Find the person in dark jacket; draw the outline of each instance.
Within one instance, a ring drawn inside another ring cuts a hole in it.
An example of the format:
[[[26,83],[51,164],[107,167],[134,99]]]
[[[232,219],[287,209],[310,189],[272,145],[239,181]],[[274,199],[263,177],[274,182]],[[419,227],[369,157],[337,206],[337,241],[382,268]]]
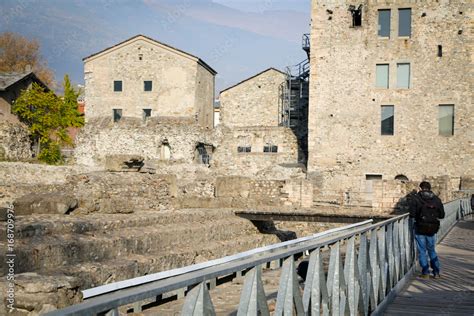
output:
[[[440,225],[439,219],[444,218],[445,214],[443,204],[438,196],[435,195],[431,190],[431,183],[424,181],[420,183],[420,190],[417,194],[413,196],[410,208],[410,217],[414,218],[415,238],[419,257],[419,261],[422,271],[420,277],[425,278],[429,278],[430,275],[429,266],[432,270],[432,275],[436,278],[440,276],[440,263],[435,249],[436,241],[436,234]],[[429,265],[428,261],[427,257],[429,257]]]

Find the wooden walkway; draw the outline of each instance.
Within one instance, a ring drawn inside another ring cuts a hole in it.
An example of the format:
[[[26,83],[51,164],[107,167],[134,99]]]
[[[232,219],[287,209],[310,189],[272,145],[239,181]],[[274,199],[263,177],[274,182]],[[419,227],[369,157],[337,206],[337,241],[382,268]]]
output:
[[[474,315],[474,219],[471,218],[460,221],[456,225],[448,234],[445,238],[437,247],[437,251],[441,264],[441,279],[421,279],[416,277],[419,273],[415,274],[415,276],[406,287],[385,310],[384,315]]]

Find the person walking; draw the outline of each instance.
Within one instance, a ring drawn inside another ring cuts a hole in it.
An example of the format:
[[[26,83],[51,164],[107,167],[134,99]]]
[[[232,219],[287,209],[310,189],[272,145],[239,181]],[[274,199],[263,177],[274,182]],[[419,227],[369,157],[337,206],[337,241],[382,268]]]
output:
[[[438,196],[435,195],[431,190],[431,183],[424,181],[419,184],[420,191],[414,195],[410,209],[410,217],[414,219],[415,223],[414,225],[415,237],[418,253],[419,261],[422,271],[420,277],[423,278],[430,278],[430,266],[433,278],[440,278],[440,263],[435,249],[436,241],[436,233],[438,232],[440,225],[439,219],[444,218],[445,214],[443,204]]]

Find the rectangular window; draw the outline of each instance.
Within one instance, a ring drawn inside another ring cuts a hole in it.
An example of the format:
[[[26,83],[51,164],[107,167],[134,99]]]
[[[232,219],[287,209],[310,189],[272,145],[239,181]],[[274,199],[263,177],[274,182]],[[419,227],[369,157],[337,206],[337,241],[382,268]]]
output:
[[[380,174],[366,174],[366,180],[382,180],[382,175]]]
[[[381,106],[381,135],[394,135],[394,106],[392,105],[385,105]]]
[[[354,5],[350,5],[349,8],[352,18],[352,27],[358,27],[362,25],[362,5],[359,5],[357,9]]]
[[[389,88],[389,64],[377,64],[376,67],[376,87],[383,88]]]
[[[121,92],[122,90],[122,81],[114,81],[114,91],[117,92]]]
[[[144,81],[144,91],[152,91],[152,81]]]
[[[450,136],[454,135],[454,105],[439,105],[439,116],[438,114],[439,122],[439,135],[444,136]]]
[[[120,121],[122,117],[122,109],[113,109],[113,121],[116,122]]]
[[[397,88],[409,88],[410,86],[410,64],[408,63],[400,63],[398,64],[397,65]]]
[[[378,10],[378,36],[381,37],[385,37],[389,38],[390,36],[390,24],[391,12],[388,8],[383,10]]]
[[[278,146],[272,145],[265,145],[263,149],[263,152],[266,153],[274,153],[278,152]]]
[[[153,110],[149,109],[143,109],[143,120],[146,121],[150,116],[151,118],[151,111]]]
[[[251,151],[251,146],[238,146],[237,150],[239,154],[240,153],[250,153]]]
[[[399,15],[398,34],[401,37],[410,37],[411,35],[411,9],[409,8],[407,9],[399,9],[398,11]]]

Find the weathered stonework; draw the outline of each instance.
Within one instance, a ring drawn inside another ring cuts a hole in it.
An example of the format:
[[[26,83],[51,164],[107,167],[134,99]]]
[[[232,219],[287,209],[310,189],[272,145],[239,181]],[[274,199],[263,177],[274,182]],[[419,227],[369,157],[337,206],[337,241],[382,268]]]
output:
[[[220,102],[221,106],[220,113],[220,123],[229,127],[268,126],[279,126],[279,108],[281,104],[282,85],[286,82],[286,74],[274,68],[270,68],[236,85],[224,90],[220,94]]]
[[[280,164],[296,164],[298,160],[298,147],[296,137],[290,128],[275,126],[264,126],[260,127],[236,127],[228,129],[222,127],[223,131],[223,135],[220,143],[214,155],[214,166],[224,169],[226,174],[232,174],[236,175],[241,174],[247,175],[254,174],[263,169]],[[264,146],[274,145],[278,147],[277,152],[264,152]],[[251,147],[251,152],[238,152],[238,147]]]
[[[29,160],[32,156],[31,149],[31,145],[29,137],[29,133],[26,127],[22,124],[18,123],[14,123],[7,120],[0,120],[0,161],[6,160],[13,161]]]
[[[98,119],[90,119],[79,135],[75,155],[77,163],[92,166],[105,164],[105,157],[112,155],[132,155],[141,156],[146,160],[160,160],[172,163],[194,163],[196,147],[199,143],[214,144],[214,132],[188,120],[165,120],[158,118],[152,118],[144,122],[137,118],[125,118],[114,124],[110,119],[104,118]]]
[[[381,194],[378,180],[366,180],[366,174],[381,175],[383,180],[391,180],[400,175],[417,182],[429,177],[472,178],[474,167],[474,122],[472,96],[472,80],[470,76],[472,48],[470,25],[473,16],[468,1],[372,1],[345,1],[313,0],[312,5],[310,101],[309,116],[309,151],[308,172],[316,187],[315,198],[321,202],[331,202],[336,195],[342,200],[348,196],[356,196],[360,205],[389,204],[376,199]],[[454,104],[454,135],[449,137],[440,136],[438,130],[438,107],[442,104]],[[381,135],[381,105],[394,105],[394,135]],[[391,27],[390,38],[379,38],[377,32],[378,9],[391,9]],[[411,37],[398,37],[398,8],[411,8]],[[389,89],[375,88],[376,64],[389,64]],[[406,89],[397,88],[397,63],[410,63],[410,87]],[[357,6],[362,3],[362,26],[353,28],[349,4]],[[438,45],[442,45],[442,57],[438,57]]]
[[[144,36],[140,35],[84,59],[86,118],[107,117],[112,121],[112,109],[122,109],[123,117],[143,118],[143,109],[151,109],[151,117],[184,117],[197,122],[204,127],[213,128],[213,118],[214,80],[215,71],[198,58]],[[114,91],[114,81],[122,81],[122,91]],[[152,91],[144,91],[144,81],[152,81]]]

